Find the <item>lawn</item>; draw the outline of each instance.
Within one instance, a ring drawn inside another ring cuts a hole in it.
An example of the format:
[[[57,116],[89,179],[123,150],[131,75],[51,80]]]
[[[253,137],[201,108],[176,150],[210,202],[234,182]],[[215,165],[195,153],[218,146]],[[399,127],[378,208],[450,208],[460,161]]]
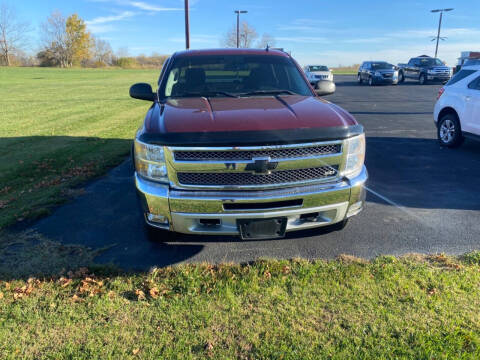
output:
[[[440,255],[426,257],[413,255],[402,258],[380,257],[370,262],[348,257],[332,261],[260,261],[247,265],[184,265],[153,270],[147,274],[119,274],[97,269],[81,269],[57,278],[0,281],[0,358],[5,359],[190,359],[203,358],[228,359],[480,359],[480,253],[472,253],[461,260]]]
[[[149,82],[155,85],[159,70],[62,69],[46,68],[12,68],[0,67],[0,229],[25,219],[31,219],[49,212],[52,206],[62,202],[81,191],[78,185],[91,178],[101,175],[109,168],[121,162],[130,151],[131,141],[149,105],[145,102],[131,99],[128,94],[129,86],[136,82]]]

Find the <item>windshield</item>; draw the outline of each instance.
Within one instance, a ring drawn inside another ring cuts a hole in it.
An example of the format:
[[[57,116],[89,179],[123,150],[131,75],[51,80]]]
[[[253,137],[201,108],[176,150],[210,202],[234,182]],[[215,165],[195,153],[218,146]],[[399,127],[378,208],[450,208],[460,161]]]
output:
[[[329,71],[328,67],[327,66],[323,66],[319,65],[320,66],[309,66],[309,70],[310,72],[325,71]]]
[[[289,58],[279,56],[257,55],[207,55],[201,56],[182,57],[175,59],[173,64],[167,75],[166,82],[160,89],[160,97],[184,97],[207,96],[252,96],[254,92],[290,94],[289,93],[312,96],[312,92],[293,61]]]
[[[423,66],[444,66],[444,64],[440,59],[436,58],[421,58],[420,61],[420,65]]]
[[[393,65],[385,62],[378,62],[376,63],[372,63],[372,69],[376,70],[385,69],[393,69],[394,67]]]

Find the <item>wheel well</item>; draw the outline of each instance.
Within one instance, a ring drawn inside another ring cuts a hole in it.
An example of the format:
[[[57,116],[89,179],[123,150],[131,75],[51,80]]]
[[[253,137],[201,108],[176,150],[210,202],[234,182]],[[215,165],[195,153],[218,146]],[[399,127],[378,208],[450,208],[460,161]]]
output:
[[[461,126],[457,112],[453,108],[449,107],[444,107],[440,112],[438,116],[437,123],[438,124],[441,118],[449,114],[453,114],[459,122],[460,126]]]

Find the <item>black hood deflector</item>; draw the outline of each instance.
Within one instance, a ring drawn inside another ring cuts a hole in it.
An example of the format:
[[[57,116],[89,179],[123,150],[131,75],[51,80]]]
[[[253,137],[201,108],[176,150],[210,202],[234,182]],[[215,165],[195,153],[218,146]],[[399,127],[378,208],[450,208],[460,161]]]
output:
[[[217,132],[199,132],[153,133],[144,133],[140,135],[138,139],[143,142],[169,146],[249,146],[287,144],[340,140],[364,133],[363,126],[357,125],[337,127],[326,127],[316,128],[251,131]]]

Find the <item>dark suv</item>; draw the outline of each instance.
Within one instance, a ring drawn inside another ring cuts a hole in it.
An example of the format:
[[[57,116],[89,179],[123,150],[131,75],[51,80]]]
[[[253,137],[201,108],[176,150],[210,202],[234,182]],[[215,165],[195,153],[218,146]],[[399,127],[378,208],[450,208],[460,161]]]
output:
[[[418,80],[421,85],[427,84],[429,82],[440,82],[445,83],[452,77],[452,69],[446,66],[444,62],[437,58],[433,58],[425,55],[422,56],[411,58],[407,64],[398,64],[399,70],[399,82],[402,83],[406,79],[411,79]]]
[[[391,64],[384,61],[364,61],[358,71],[358,81],[361,85],[364,81],[365,82],[372,86],[376,84],[392,84],[396,85],[398,82],[398,73],[395,66]]]

